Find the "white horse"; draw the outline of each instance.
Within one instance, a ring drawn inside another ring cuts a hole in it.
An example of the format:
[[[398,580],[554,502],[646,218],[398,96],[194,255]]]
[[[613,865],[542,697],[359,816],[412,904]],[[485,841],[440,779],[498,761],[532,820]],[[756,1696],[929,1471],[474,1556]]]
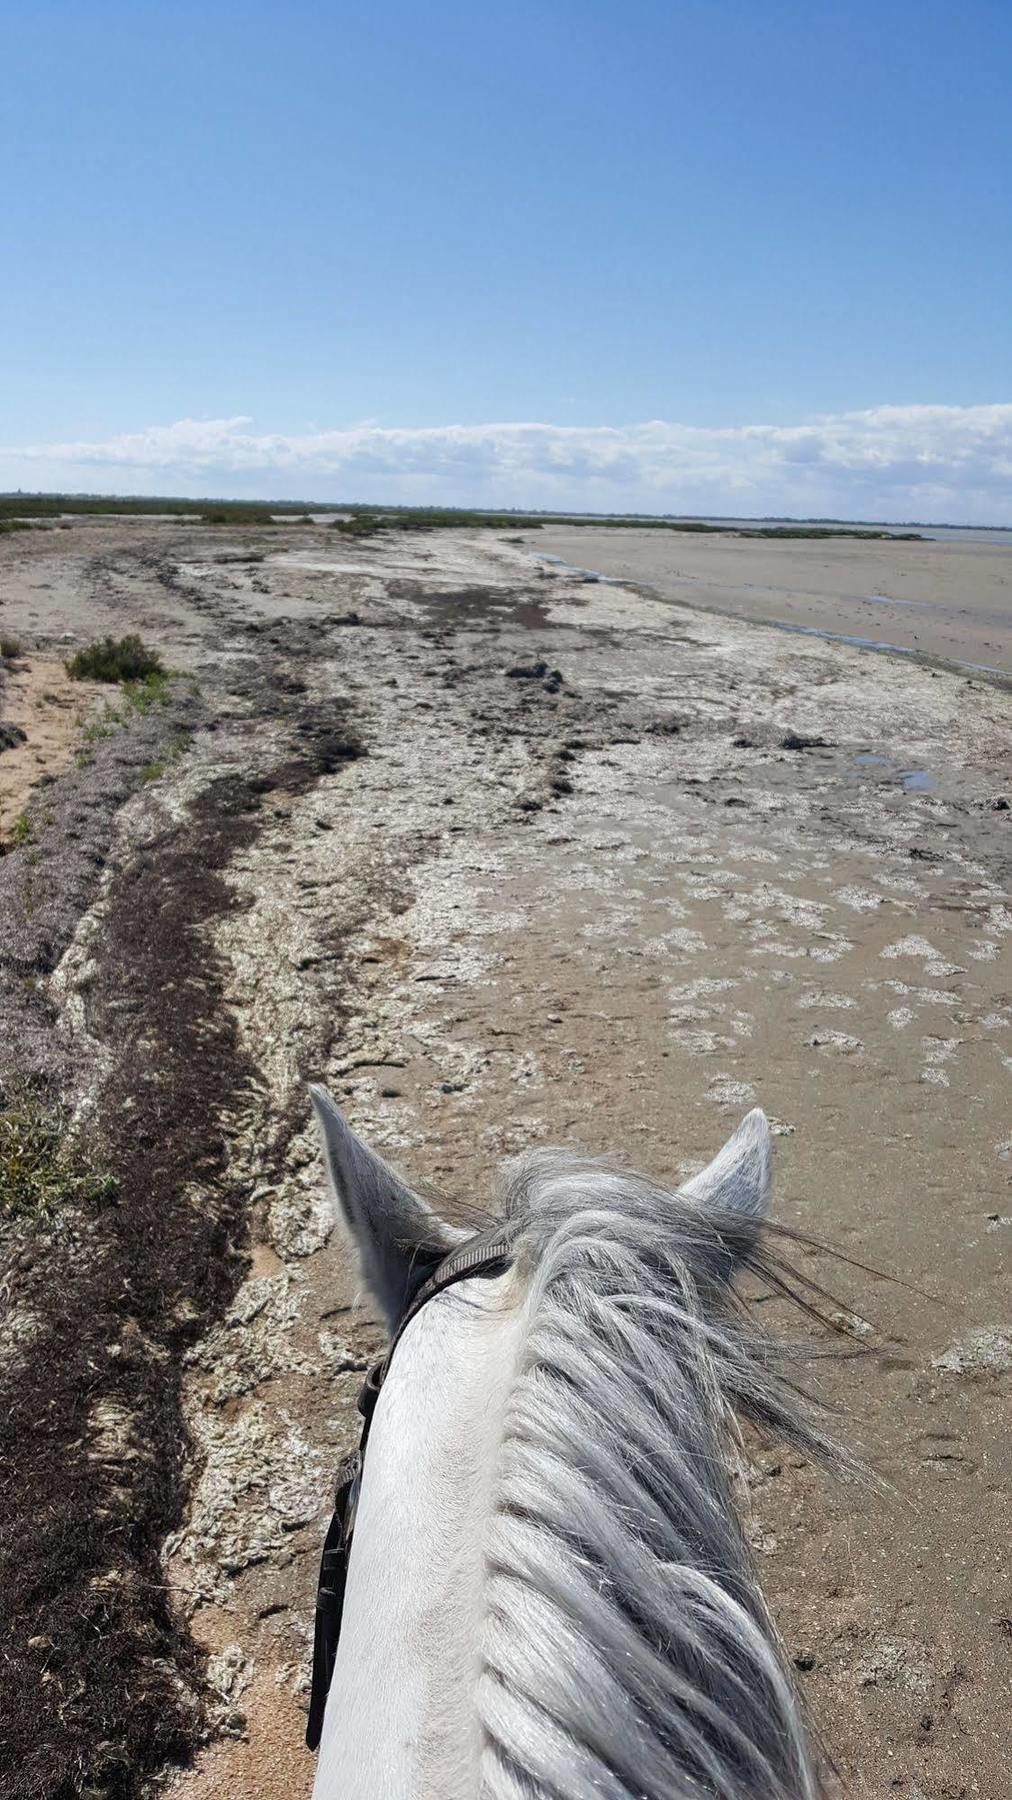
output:
[[[745,1267],[784,1289],[778,1266],[759,1243],[769,1197],[770,1135],[763,1113],[754,1110],[707,1168],[676,1191],[560,1151],[537,1153],[508,1166],[494,1235],[509,1242],[512,1260],[505,1274],[464,1280],[423,1305],[401,1337],[374,1415],[353,1541],[340,1642],[326,1712],[313,1800],[807,1800],[824,1792],[790,1668],[757,1582],[736,1505],[739,1416],[814,1455],[832,1454],[731,1285]],[[337,1209],[392,1332],[437,1262],[465,1240],[353,1135],[322,1088],[312,1090]]]

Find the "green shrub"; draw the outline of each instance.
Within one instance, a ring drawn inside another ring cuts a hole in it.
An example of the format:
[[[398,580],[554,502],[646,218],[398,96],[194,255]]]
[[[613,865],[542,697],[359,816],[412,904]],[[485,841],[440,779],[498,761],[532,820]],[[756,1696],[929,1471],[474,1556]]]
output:
[[[97,640],[71,657],[66,664],[67,673],[73,679],[87,679],[111,683],[139,681],[164,672],[160,656],[145,646],[137,634],[129,634],[116,641],[110,636]]]
[[[12,659],[21,654],[21,646],[18,640],[10,636],[0,634],[0,659]]]

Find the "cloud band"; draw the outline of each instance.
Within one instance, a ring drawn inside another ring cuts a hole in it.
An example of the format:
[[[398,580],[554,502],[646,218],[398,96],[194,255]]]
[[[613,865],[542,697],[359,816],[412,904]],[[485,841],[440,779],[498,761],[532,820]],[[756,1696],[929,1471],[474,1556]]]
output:
[[[98,440],[0,448],[0,484],[13,487],[339,499],[739,514],[780,513],[876,519],[950,519],[1012,525],[1012,403],[971,406],[886,406],[818,418],[801,424],[707,428],[657,420],[623,427],[508,423],[388,429],[374,424],[297,433],[258,432],[249,417],[181,421]]]

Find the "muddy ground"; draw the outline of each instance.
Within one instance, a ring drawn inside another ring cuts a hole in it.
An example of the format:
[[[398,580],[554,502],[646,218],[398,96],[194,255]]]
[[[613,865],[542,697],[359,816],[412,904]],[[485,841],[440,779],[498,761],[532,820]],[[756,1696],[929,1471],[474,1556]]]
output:
[[[91,521],[0,542],[0,625],[23,645],[2,691],[27,737],[0,755],[4,819],[28,818],[0,861],[3,1072],[74,1108],[119,1182],[116,1204],[4,1225],[0,1379],[8,1399],[4,1515],[20,1519],[7,1560],[3,1800],[138,1795],[155,1775],[176,1800],[296,1800],[310,1791],[313,1763],[302,1747],[312,1597],[332,1471],[353,1433],[360,1371],[379,1339],[330,1230],[304,1095],[306,1078],[327,1078],[356,1125],[394,1160],[451,1193],[483,1195],[502,1155],[552,1139],[617,1154],[673,1181],[701,1164],[755,1100],[775,1121],[777,1215],[898,1279],[815,1258],[810,1272],[835,1290],[852,1335],[819,1375],[845,1432],[884,1480],[883,1491],[836,1490],[771,1447],[754,1454],[751,1527],[766,1587],[848,1794],[925,1800],[1008,1793],[1011,1298],[1008,692],[978,678],[711,614],[535,561],[527,544],[473,532],[349,542],[323,525],[234,532],[168,522]],[[107,702],[61,703],[62,656],[101,632],[139,630],[177,672],[167,702],[83,741]],[[50,703],[33,764],[31,683]]]
[[[830,633],[869,644],[883,644],[905,653],[1012,676],[1012,533],[971,533],[908,542],[901,537],[879,542],[843,538],[799,540],[559,524],[524,535],[533,552],[558,556],[571,565],[584,565],[607,576],[643,584],[660,597],[756,621],[777,621],[788,631]]]

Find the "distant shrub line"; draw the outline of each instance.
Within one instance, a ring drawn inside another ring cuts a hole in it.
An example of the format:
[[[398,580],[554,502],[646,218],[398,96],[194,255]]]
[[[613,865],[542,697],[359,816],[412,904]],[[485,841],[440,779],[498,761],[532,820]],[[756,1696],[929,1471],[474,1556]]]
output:
[[[552,513],[437,507],[386,506],[358,503],[324,503],[313,508],[318,513],[351,515],[334,519],[334,526],[349,536],[367,536],[384,529],[421,530],[443,528],[536,529],[545,525],[622,528],[767,538],[850,538],[899,541],[916,540],[920,534],[915,528],[862,527],[845,522],[811,523],[802,520],[774,525],[761,520],[740,525],[661,515]],[[144,497],[0,494],[0,530],[24,528],[26,521],[56,519],[64,515],[113,515],[197,518],[208,525],[267,526],[281,522],[313,522],[304,502],[210,501],[175,497]]]

